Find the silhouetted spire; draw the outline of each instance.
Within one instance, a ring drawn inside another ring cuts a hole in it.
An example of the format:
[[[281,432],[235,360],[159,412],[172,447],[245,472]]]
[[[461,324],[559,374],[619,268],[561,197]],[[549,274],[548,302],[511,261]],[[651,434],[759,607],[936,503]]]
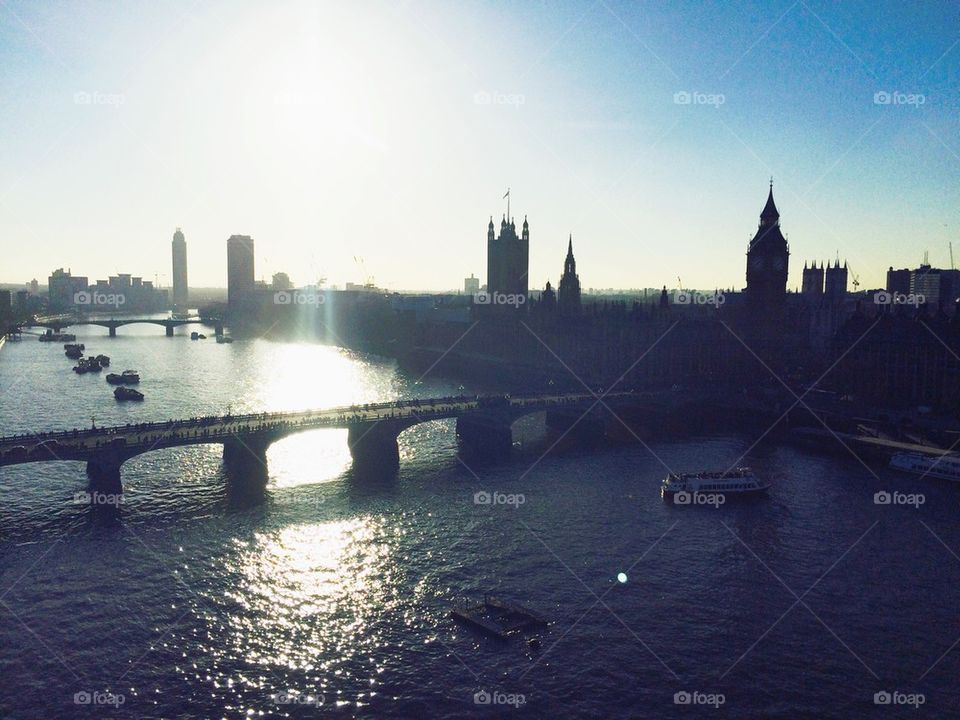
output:
[[[760,216],[762,226],[768,225],[772,225],[778,222],[780,216],[774,201],[772,193],[772,178],[771,178],[768,198]]]

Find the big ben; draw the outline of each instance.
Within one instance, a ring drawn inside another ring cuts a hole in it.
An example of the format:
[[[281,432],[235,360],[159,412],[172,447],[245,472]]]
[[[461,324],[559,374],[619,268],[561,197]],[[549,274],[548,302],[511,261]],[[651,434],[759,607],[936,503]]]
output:
[[[768,198],[761,214],[757,232],[749,244],[747,252],[746,289],[749,304],[756,313],[772,317],[777,316],[785,303],[789,256],[789,246],[780,229],[779,216],[773,197],[771,180]]]

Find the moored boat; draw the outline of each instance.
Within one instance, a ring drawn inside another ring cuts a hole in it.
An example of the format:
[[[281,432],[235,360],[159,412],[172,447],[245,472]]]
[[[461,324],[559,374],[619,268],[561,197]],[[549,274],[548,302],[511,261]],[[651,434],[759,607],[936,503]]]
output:
[[[131,388],[125,387],[117,387],[114,391],[115,399],[119,401],[126,401],[130,400],[135,401],[142,401],[144,397],[143,393]]]
[[[927,455],[920,453],[903,452],[895,454],[891,459],[890,467],[894,469],[915,474],[960,482],[960,457],[953,455]]]

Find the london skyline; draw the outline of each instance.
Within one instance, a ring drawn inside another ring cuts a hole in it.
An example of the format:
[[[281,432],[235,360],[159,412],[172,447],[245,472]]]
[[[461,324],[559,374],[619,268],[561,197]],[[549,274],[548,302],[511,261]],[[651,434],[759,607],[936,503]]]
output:
[[[257,279],[285,270],[299,286],[325,276],[332,285],[373,279],[387,290],[448,290],[472,273],[484,278],[486,223],[506,211],[502,194],[510,187],[516,221],[530,218],[530,288],[559,280],[569,233],[573,234],[584,288],[633,288],[662,286],[743,288],[743,259],[772,174],[783,226],[792,249],[788,288],[799,289],[804,261],[847,260],[864,288],[882,287],[887,266],[914,267],[928,250],[931,264],[950,267],[948,243],[960,237],[956,96],[958,89],[957,8],[942,3],[914,11],[787,2],[703,11],[690,4],[667,10],[601,2],[568,4],[553,12],[488,3],[465,13],[433,4],[322,9],[295,2],[272,7],[178,4],[164,10],[141,4],[119,16],[91,5],[4,5],[0,54],[8,71],[0,82],[6,108],[0,129],[15,141],[0,176],[0,231],[19,248],[4,264],[2,282],[21,283],[62,266],[99,278],[128,267],[171,287],[169,241],[175,227],[184,228],[193,287],[226,286],[225,240],[238,233],[257,240]],[[79,38],[71,28],[79,24],[101,30]],[[669,42],[679,32],[690,42]]]

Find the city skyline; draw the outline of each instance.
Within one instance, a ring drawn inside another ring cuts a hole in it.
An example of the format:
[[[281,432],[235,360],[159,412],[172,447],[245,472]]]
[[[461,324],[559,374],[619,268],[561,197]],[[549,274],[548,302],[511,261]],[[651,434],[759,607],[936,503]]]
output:
[[[931,5],[912,15],[891,5],[881,13],[865,3],[838,8],[802,3],[699,10],[690,5],[655,10],[614,3],[565,5],[552,12],[490,3],[465,14],[434,4],[321,9],[291,1],[267,10],[253,5],[151,8],[114,16],[94,6],[5,6],[0,53],[9,71],[0,84],[8,112],[0,128],[17,141],[0,176],[0,231],[23,249],[4,263],[2,283],[23,283],[63,265],[97,278],[131,267],[171,288],[169,237],[179,225],[189,238],[191,287],[226,287],[223,241],[238,232],[257,239],[257,280],[285,270],[297,284],[365,282],[396,290],[449,290],[472,273],[485,280],[484,225],[505,212],[504,190],[513,187],[513,211],[530,219],[530,288],[558,282],[567,236],[574,233],[584,289],[672,286],[743,288],[743,257],[771,174],[793,256],[787,288],[799,290],[803,261],[846,259],[864,288],[883,287],[887,267],[916,267],[927,250],[934,265],[950,267],[949,243],[958,237],[958,119],[951,104],[958,88],[955,6]],[[74,22],[101,28],[97,42],[78,43],[69,30]],[[245,55],[243,41],[256,41],[263,50]],[[680,31],[690,42],[666,41]]]

